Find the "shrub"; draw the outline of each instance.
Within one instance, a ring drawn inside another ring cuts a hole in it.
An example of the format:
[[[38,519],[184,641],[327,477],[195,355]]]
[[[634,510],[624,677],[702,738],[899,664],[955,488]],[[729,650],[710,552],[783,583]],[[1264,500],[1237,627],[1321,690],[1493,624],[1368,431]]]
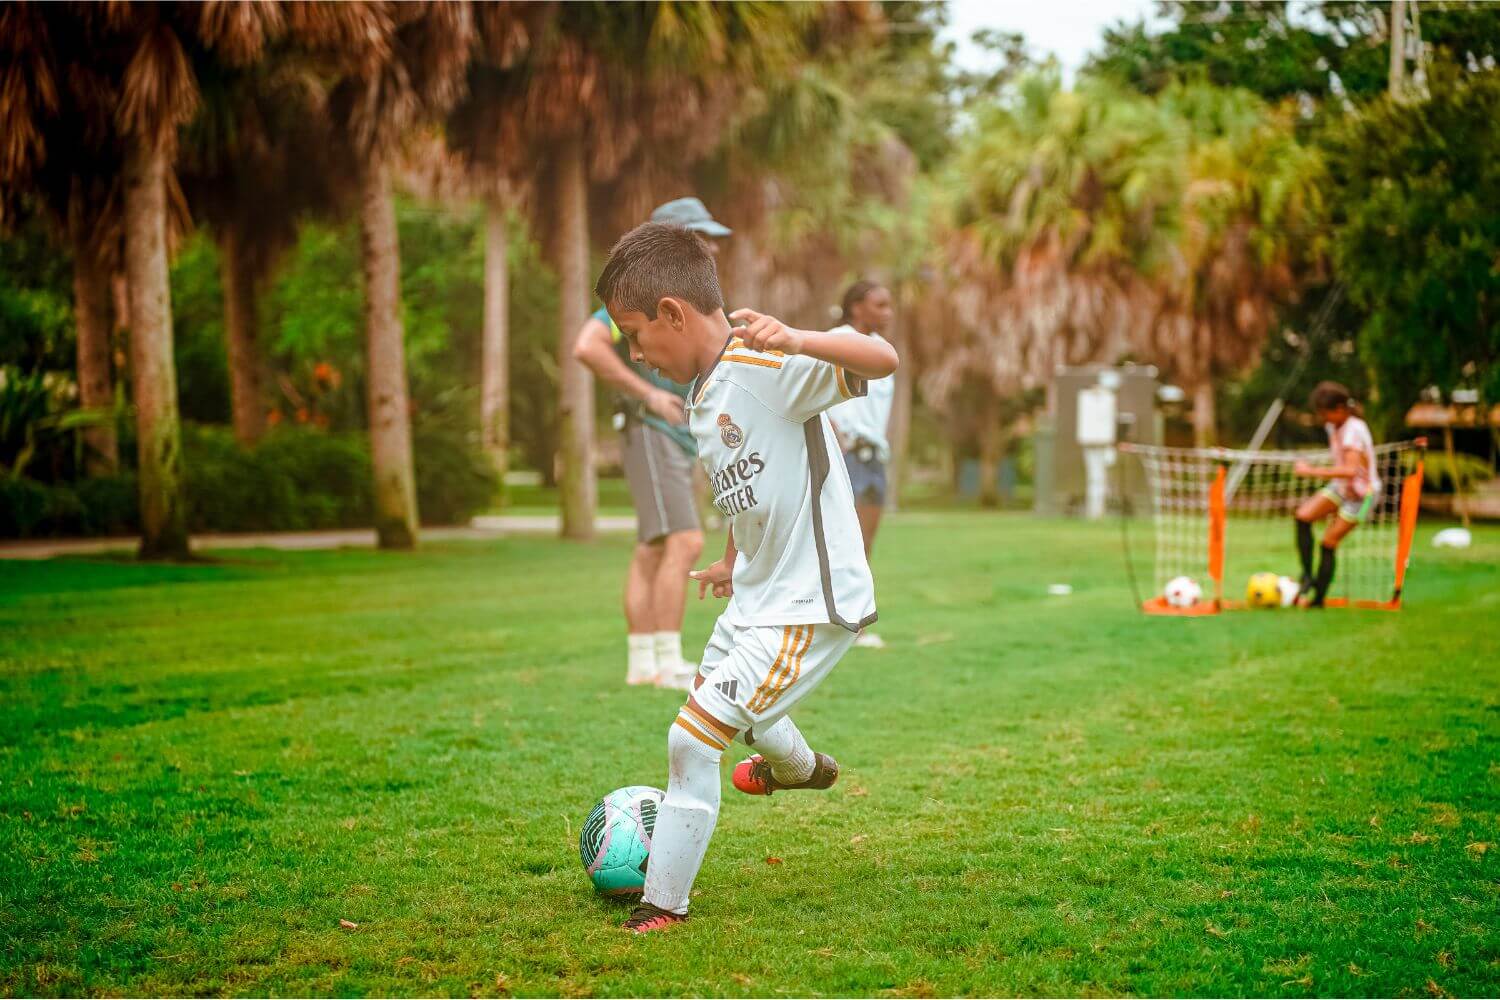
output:
[[[494,502],[498,487],[498,480],[494,469],[479,446],[476,431],[470,432],[443,421],[428,421],[414,428],[414,456],[418,505],[422,522],[426,524],[462,524]]]

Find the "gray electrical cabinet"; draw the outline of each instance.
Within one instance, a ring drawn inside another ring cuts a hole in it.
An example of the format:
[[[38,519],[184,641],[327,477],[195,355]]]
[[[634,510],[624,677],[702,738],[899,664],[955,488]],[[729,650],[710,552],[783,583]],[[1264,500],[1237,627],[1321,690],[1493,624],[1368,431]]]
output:
[[[1116,403],[1118,441],[1154,445],[1162,443],[1162,420],[1157,409],[1158,372],[1154,366],[1126,366],[1091,365],[1058,368],[1048,389],[1046,419],[1040,422],[1037,438],[1035,511],[1040,514],[1077,514],[1083,510],[1086,487],[1084,452],[1078,441],[1078,398],[1080,391],[1099,385],[1101,373],[1112,372],[1117,376]],[[1140,509],[1146,488],[1138,468],[1126,458],[1122,469],[1118,462],[1111,476],[1110,501],[1118,504],[1121,483],[1136,509]]]

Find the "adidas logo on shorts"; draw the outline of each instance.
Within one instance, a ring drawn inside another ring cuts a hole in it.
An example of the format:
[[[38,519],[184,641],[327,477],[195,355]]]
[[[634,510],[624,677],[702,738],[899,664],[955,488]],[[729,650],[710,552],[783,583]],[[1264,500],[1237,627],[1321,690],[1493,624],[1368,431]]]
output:
[[[729,679],[715,684],[714,687],[731,700],[735,699],[737,695],[738,683],[736,679]]]

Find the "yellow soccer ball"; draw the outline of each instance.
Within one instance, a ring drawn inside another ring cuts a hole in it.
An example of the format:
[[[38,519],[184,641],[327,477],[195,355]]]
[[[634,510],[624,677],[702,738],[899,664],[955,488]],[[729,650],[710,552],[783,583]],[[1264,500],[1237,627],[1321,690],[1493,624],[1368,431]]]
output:
[[[1276,573],[1262,572],[1254,574],[1249,580],[1246,595],[1248,606],[1255,608],[1276,608],[1281,606],[1280,579]]]

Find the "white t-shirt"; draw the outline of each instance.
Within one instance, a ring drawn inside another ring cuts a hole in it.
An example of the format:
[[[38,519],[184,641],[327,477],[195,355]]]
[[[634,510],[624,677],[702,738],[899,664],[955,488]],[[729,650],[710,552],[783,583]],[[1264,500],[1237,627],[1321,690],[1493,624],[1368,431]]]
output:
[[[724,614],[731,625],[750,626],[834,623],[854,632],[876,620],[873,581],[865,556],[848,474],[825,410],[864,391],[865,380],[832,364],[805,356],[750,350],[734,337],[714,367],[694,381],[686,410],[701,464],[709,476],[715,504],[729,518],[738,553],[733,572],[734,593]]]
[[[875,447],[879,461],[888,462],[890,458],[888,429],[895,388],[895,375],[869,381],[867,393],[838,404],[828,413],[838,430],[848,442],[865,441]],[[854,327],[846,324],[829,332],[846,333],[859,333]],[[874,340],[886,342],[877,332],[871,335]]]
[[[1372,434],[1366,422],[1351,414],[1339,428],[1331,424],[1324,424],[1328,434],[1333,464],[1339,465],[1343,451],[1351,449],[1365,456],[1365,465],[1359,474],[1346,480],[1339,481],[1355,499],[1361,499],[1380,488],[1381,482],[1378,475]]]

